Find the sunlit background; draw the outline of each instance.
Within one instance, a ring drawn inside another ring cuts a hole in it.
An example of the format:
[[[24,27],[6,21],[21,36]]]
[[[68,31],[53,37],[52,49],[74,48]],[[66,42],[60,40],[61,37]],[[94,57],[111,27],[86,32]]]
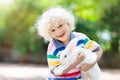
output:
[[[38,36],[35,26],[36,19],[47,9],[50,7],[59,6],[61,6],[73,12],[74,15],[76,20],[75,24],[76,28],[75,31],[84,33],[93,40],[97,41],[101,46],[104,52],[104,53],[100,61],[99,60],[99,65],[103,68],[120,68],[120,61],[119,63],[120,57],[120,4],[120,0],[0,0],[0,62],[3,63],[24,63],[28,64],[29,63],[43,65],[47,65],[46,56],[46,52],[48,43],[45,43],[42,37]]]
[[[9,5],[13,3],[15,1],[11,0],[0,0],[0,4],[3,6],[4,5]]]

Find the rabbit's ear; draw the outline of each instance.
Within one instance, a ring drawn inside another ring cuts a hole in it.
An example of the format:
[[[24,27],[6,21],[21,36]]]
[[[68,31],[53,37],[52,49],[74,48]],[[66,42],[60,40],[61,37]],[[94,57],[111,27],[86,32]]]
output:
[[[67,45],[66,49],[67,49],[71,52],[75,47],[75,43],[72,41]]]
[[[65,48],[64,54],[68,54],[71,53],[72,49],[72,46],[68,46],[67,44],[66,50]]]

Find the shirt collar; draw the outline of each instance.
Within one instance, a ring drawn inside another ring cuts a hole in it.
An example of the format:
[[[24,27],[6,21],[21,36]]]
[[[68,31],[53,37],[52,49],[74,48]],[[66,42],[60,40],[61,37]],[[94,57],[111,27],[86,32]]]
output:
[[[53,39],[53,43],[55,44],[56,48],[66,47],[67,46],[55,39]],[[74,37],[74,35],[71,31],[70,34],[70,42]]]

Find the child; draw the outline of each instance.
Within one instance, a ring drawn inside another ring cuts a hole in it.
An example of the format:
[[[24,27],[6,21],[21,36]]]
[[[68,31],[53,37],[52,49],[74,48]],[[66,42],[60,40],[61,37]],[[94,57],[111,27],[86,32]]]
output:
[[[74,28],[74,17],[71,12],[70,12],[65,9],[60,7],[55,7],[57,8],[53,8],[49,9],[43,13],[41,17],[39,18],[37,22],[37,26],[38,34],[40,35],[46,40],[50,41],[49,46],[48,44],[47,57],[48,63],[50,71],[50,76],[49,74],[48,80],[79,80],[77,79],[82,80],[81,73],[81,71],[85,71],[89,70],[92,66],[98,62],[102,55],[102,51],[98,44],[95,42],[89,39],[85,34],[76,32],[72,32],[72,31]],[[59,64],[60,66],[60,54],[64,51],[66,47],[72,39],[74,39],[79,40],[74,42],[77,42],[77,45],[81,45],[82,48],[88,49],[92,51],[96,52],[97,56],[97,60],[92,64],[82,64],[82,66],[78,68],[79,67],[75,67],[83,60],[84,60],[85,56],[86,55],[82,53],[84,52],[80,52],[78,56],[76,61],[65,70],[63,71],[62,75],[57,75],[53,73],[53,71]],[[76,39],[77,38],[79,39]]]

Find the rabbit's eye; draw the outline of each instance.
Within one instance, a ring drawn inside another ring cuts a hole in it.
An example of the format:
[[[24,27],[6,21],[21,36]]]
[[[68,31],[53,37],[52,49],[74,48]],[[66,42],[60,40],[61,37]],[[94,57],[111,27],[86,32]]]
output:
[[[68,55],[64,55],[65,59],[67,56]]]

